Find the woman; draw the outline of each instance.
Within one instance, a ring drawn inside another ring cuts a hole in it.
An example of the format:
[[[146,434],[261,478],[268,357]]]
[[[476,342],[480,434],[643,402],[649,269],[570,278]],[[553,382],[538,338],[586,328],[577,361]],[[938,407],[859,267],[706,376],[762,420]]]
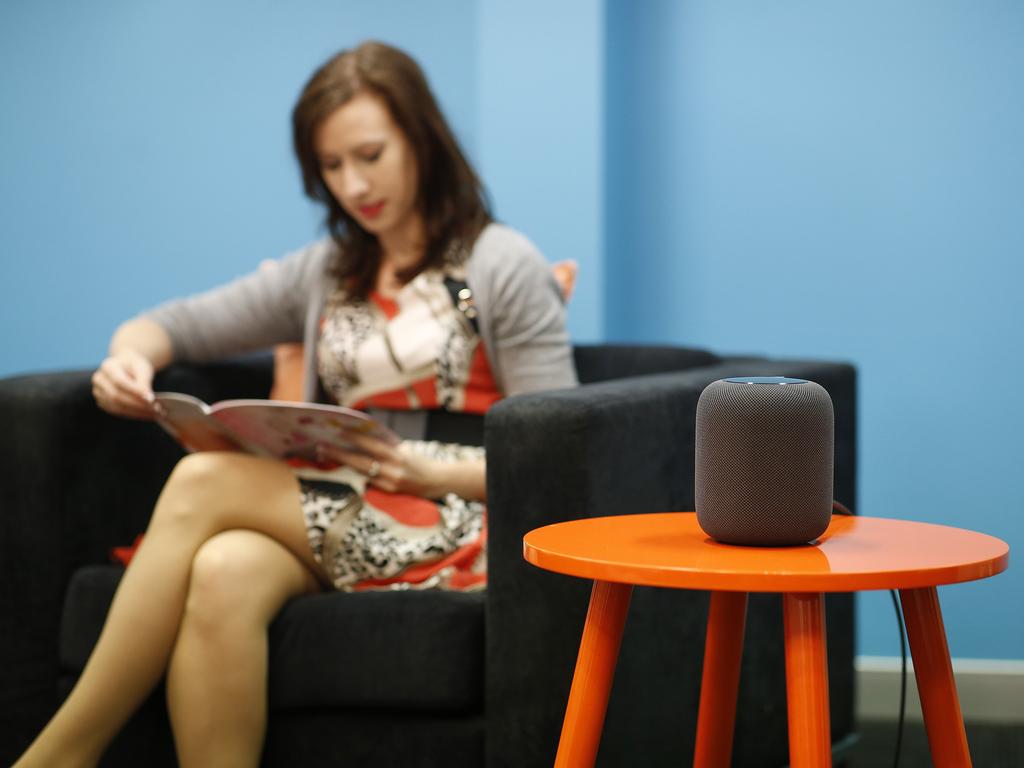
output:
[[[483,582],[485,459],[479,446],[483,411],[503,395],[575,384],[560,295],[543,260],[521,235],[492,222],[478,181],[453,137],[418,66],[404,53],[379,43],[367,43],[331,58],[307,83],[293,112],[293,138],[307,194],[326,207],[329,236],[267,268],[203,295],[166,304],[122,325],[112,337],[109,356],[92,377],[98,406],[115,415],[153,419],[152,374],[173,361],[202,361],[286,341],[305,340],[305,393],[370,410],[406,438],[399,446],[359,437],[359,451],[322,450],[333,470],[299,468],[243,454],[210,452],[189,455],[177,465],[159,498],[143,543],[120,585],[96,647],[72,694],[19,762],[19,766],[94,765],[113,736],[166,673],[168,706],[181,765],[257,765],[266,723],[266,627],[287,599],[324,588],[405,587],[479,588]]]

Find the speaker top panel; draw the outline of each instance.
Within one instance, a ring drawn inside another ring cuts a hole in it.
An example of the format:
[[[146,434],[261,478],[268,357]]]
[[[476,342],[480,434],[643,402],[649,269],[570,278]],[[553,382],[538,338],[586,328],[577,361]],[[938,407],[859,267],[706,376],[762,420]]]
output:
[[[725,379],[726,382],[736,384],[778,385],[788,385],[806,384],[811,383],[806,380],[797,378],[781,377],[768,377],[758,376],[756,377],[734,377]]]

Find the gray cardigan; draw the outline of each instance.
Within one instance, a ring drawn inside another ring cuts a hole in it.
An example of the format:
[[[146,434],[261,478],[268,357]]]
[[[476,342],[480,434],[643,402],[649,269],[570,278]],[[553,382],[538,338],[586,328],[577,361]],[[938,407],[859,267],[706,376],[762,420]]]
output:
[[[307,350],[303,389],[305,399],[312,401],[317,393],[316,337],[324,301],[337,284],[327,273],[328,262],[336,248],[331,238],[324,238],[258,271],[201,294],[165,303],[143,314],[163,327],[171,338],[175,361],[204,362],[302,339]],[[495,379],[504,395],[574,386],[577,382],[565,320],[564,302],[547,263],[530,241],[516,231],[499,224],[489,224],[477,239],[466,266],[466,283],[473,293],[479,316],[480,331]]]

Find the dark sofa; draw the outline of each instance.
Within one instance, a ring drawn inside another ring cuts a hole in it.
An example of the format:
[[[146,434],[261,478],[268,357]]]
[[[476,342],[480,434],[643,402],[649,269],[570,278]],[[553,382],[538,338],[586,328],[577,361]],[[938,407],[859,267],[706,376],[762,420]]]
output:
[[[693,509],[694,409],[703,386],[729,375],[786,375],[813,379],[830,391],[836,414],[835,495],[848,506],[856,507],[856,377],[847,364],[713,355],[693,348],[606,346],[577,347],[580,388],[511,398],[496,405],[486,418],[489,507],[489,586],[486,594],[417,593],[324,594],[292,600],[272,626],[269,694],[271,713],[264,765],[542,766],[553,760],[591,585],[584,581],[541,571],[522,561],[522,535],[538,525],[587,516]],[[181,450],[154,425],[116,419],[98,411],[91,398],[88,371],[14,377],[0,381],[0,426],[3,432],[0,521],[0,763],[8,764],[32,738],[77,676],[93,644],[122,569],[108,564],[110,547],[129,543],[144,527],[156,496]],[[707,605],[707,594],[637,587],[632,600],[599,757],[601,766],[680,765],[692,760]],[[781,604],[776,595],[750,596],[734,749],[736,766],[779,766],[788,762]],[[826,600],[833,742],[848,738],[853,728],[853,599],[844,593]],[[161,374],[158,387],[191,392],[208,400],[267,394],[272,377],[268,359],[252,359],[199,367],[177,366]],[[107,753],[104,765],[174,765],[173,751],[160,691],[156,692]]]

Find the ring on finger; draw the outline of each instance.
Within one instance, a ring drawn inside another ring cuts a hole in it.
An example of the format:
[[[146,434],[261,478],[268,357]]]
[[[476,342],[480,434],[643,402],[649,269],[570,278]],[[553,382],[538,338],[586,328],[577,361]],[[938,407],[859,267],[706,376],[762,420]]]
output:
[[[379,461],[373,458],[368,468],[366,473],[369,478],[375,478],[380,475],[381,471],[381,465]]]

